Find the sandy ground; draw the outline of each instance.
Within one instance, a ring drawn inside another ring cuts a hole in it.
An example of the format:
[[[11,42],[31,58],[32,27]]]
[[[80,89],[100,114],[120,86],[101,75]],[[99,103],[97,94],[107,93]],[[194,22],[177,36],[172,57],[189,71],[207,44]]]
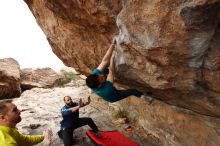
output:
[[[20,132],[26,134],[41,134],[46,129],[50,128],[53,132],[53,139],[52,146],[62,146],[63,144],[62,140],[59,139],[56,133],[60,128],[60,122],[62,118],[60,111],[61,107],[64,106],[63,97],[67,95],[71,96],[73,100],[77,100],[80,98],[87,99],[87,95],[91,95],[92,101],[89,105],[80,109],[80,117],[87,116],[92,117],[99,129],[103,131],[119,130],[129,137],[138,144],[142,146],[148,146],[155,145],[151,140],[147,134],[143,131],[139,130],[130,132],[126,132],[122,129],[124,125],[119,124],[112,118],[111,114],[112,110],[107,103],[100,100],[95,96],[90,94],[89,89],[85,86],[79,86],[77,87],[72,87],[58,88],[48,89],[36,88],[23,92],[20,98],[15,98],[14,102],[20,110],[23,110],[21,114],[22,120],[17,126]],[[76,130],[75,129],[73,138],[76,146],[95,146],[91,141],[86,135],[85,131],[90,128],[87,126],[85,126]],[[142,132],[140,136],[140,131]],[[43,144],[38,144],[40,146]]]

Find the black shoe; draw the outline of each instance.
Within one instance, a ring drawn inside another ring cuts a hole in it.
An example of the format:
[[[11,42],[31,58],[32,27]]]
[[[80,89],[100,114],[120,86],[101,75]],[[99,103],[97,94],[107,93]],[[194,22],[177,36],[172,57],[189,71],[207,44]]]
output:
[[[94,133],[96,137],[101,138],[102,138],[102,137],[99,132],[99,131],[95,132],[92,133]]]
[[[57,133],[60,139],[62,139],[62,130],[59,130]]]

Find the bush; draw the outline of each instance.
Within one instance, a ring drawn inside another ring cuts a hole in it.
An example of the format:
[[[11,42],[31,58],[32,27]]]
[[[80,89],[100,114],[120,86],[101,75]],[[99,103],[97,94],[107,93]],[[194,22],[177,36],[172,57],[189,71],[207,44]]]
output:
[[[68,72],[64,70],[61,70],[60,72],[64,77],[64,81],[63,79],[62,84],[66,84],[72,81],[74,81],[80,78],[75,74],[72,72]]]
[[[120,108],[119,109],[119,110],[114,111],[112,114],[113,118],[117,119],[122,118],[126,118],[127,116],[127,112],[124,110]]]

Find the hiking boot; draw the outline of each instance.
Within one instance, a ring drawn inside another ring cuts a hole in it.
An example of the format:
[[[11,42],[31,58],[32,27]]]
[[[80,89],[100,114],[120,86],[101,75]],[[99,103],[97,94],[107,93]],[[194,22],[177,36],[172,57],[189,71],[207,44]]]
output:
[[[103,138],[102,137],[99,131],[95,132],[94,131],[95,136],[99,138]]]

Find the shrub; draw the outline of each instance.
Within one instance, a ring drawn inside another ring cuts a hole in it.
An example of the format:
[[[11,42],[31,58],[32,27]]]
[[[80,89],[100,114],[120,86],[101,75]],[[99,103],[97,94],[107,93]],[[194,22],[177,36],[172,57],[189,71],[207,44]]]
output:
[[[120,108],[119,109],[119,110],[114,111],[112,114],[113,118],[117,119],[122,118],[126,118],[127,116],[127,112],[124,110]]]
[[[61,70],[60,72],[64,77],[64,81],[63,79],[62,84],[66,84],[72,81],[74,81],[80,78],[75,74],[72,72],[68,72],[64,70]]]

